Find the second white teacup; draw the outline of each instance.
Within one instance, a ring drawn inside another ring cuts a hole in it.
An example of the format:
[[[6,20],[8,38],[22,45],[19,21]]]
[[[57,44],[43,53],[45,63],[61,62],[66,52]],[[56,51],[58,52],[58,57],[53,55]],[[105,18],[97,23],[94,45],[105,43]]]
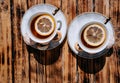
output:
[[[108,28],[105,27],[104,24],[96,22],[93,22],[89,23],[84,26],[83,27],[79,32],[78,37],[79,41],[78,39],[78,43],[81,49],[84,51],[92,54],[101,52],[102,51],[106,48],[109,42],[109,39],[110,37]]]

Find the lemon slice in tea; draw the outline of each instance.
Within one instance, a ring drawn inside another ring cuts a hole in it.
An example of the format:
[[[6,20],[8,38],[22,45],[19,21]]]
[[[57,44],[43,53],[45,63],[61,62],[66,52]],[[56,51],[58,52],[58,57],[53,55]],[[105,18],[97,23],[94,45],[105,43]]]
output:
[[[55,26],[55,22],[53,18],[54,17],[52,17],[49,15],[42,15],[38,17],[35,23],[35,30],[39,35],[43,36],[47,36],[51,34],[52,34],[53,30],[54,32]]]
[[[87,26],[84,31],[83,34],[84,41],[89,45],[92,46],[96,46],[94,47],[101,45],[105,40],[106,36],[106,32],[104,28],[102,28],[104,27],[98,24],[92,24],[88,26]]]

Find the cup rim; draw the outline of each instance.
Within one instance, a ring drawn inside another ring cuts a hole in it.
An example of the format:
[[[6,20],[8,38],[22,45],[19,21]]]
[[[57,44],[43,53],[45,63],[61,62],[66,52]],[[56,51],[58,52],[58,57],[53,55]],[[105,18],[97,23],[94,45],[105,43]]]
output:
[[[55,36],[57,32],[57,22],[55,18],[53,17],[54,16],[49,13],[45,12],[37,12],[37,13],[33,15],[30,17],[28,25],[29,25],[29,29],[27,29],[27,33],[32,40],[38,43],[43,44],[49,43]],[[39,38],[33,35],[30,29],[30,25],[32,21],[36,16],[41,15],[42,14],[48,14],[49,15],[54,19],[55,23],[55,28],[53,32],[48,38],[42,39]]]
[[[94,53],[92,54],[100,52],[106,48],[109,42],[109,32],[105,25],[99,22],[90,22],[86,24],[80,29],[78,36],[78,43],[80,46],[80,48],[86,52],[90,53]],[[81,38],[81,34],[85,27],[91,24],[92,24],[95,23],[102,25],[105,29],[106,31],[106,40],[104,42],[100,47],[92,49],[87,47],[82,43]]]

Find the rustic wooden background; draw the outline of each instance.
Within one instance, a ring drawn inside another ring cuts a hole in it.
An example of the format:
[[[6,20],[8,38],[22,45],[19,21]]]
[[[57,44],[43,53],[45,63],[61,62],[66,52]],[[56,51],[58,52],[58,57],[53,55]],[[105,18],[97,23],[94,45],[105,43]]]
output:
[[[0,0],[0,83],[120,83],[120,30],[120,0]],[[41,3],[48,3],[56,6],[60,8],[64,13],[67,19],[68,26],[70,23],[76,15],[86,12],[98,12],[103,14],[109,17],[111,17],[111,20],[114,26],[115,34],[116,41],[114,45],[106,55],[97,59],[89,60],[81,58],[77,56],[73,53],[72,52],[68,46],[67,39],[63,42],[63,44],[58,47],[57,48],[50,51],[39,51],[32,48],[26,45],[24,42],[20,32],[20,26],[21,20],[26,10],[32,6]]]

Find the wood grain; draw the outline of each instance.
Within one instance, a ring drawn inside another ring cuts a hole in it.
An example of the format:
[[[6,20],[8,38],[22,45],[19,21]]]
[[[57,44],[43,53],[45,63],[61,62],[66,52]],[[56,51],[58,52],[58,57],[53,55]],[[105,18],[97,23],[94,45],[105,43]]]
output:
[[[116,52],[118,48],[117,45],[117,43],[115,43],[113,54],[110,58],[110,79],[111,83],[118,83],[120,78],[119,76],[119,72],[118,65],[119,67],[118,63],[120,59],[118,57],[116,53],[118,52]],[[119,22],[118,17],[119,13],[119,9],[118,9],[120,4],[119,3],[120,1],[118,0],[113,0],[115,1],[110,0],[110,5],[111,3],[110,8],[110,12],[111,10],[110,15],[111,19],[112,17],[112,22],[114,26],[114,30],[118,29],[118,20]],[[116,35],[117,35],[117,34],[116,33]],[[118,41],[118,43],[119,43],[119,42]]]
[[[54,50],[47,51],[46,56],[45,54],[46,58],[46,74],[47,80],[46,78],[47,81],[45,82],[50,83],[54,82],[57,83],[62,83],[62,59],[61,50],[59,46],[58,48],[52,49]],[[45,0],[45,3],[54,5],[55,6],[59,8],[61,7],[61,0],[54,0],[56,1],[49,0]]]
[[[72,53],[72,52],[68,46],[68,42],[66,41],[62,49],[62,56],[63,54],[62,61],[63,66],[62,64],[63,68],[63,83],[76,83],[78,78],[77,77],[77,68],[76,55]],[[66,17],[68,26],[69,26],[70,23],[76,15],[76,1],[74,0],[62,0],[62,8],[61,8],[64,13]]]
[[[22,39],[22,82],[28,83],[29,81],[29,57],[26,45],[23,41]],[[20,10],[21,14],[20,12],[21,16],[20,23],[21,23],[22,18],[24,14],[27,9],[27,2],[25,0],[21,0],[21,5]]]
[[[99,83],[103,83],[101,82],[108,83],[110,82],[109,75],[110,77],[109,72],[110,74],[109,66],[109,62],[108,64],[109,58],[106,58],[105,56],[105,61],[103,69],[101,69],[101,71],[95,74],[96,82]],[[109,8],[109,0],[102,0],[100,1],[95,1],[95,12],[98,12],[105,15],[105,16],[109,17],[109,10],[108,12]],[[101,5],[98,5],[99,4]],[[106,4],[106,5],[105,6],[105,4]]]
[[[120,0],[0,0],[0,83],[119,83],[120,81]],[[116,41],[113,47],[109,50],[107,54],[99,58],[91,60],[92,59],[85,59],[77,56],[73,53],[69,47],[67,42],[67,38],[65,38],[64,42],[58,47],[52,50],[48,51],[40,51],[26,45],[23,40],[20,30],[20,26],[22,18],[24,14],[28,9],[34,5],[38,4],[42,4],[40,3],[45,3],[54,5],[62,10],[67,20],[67,23],[68,27],[71,22],[76,16],[85,12],[98,12],[108,17],[111,17],[111,20],[114,27]]]
[[[23,43],[22,38],[20,30],[20,25],[22,17],[25,12],[25,11],[27,8],[26,2],[23,0],[16,0],[18,1],[14,0],[11,0],[11,7],[14,9],[11,9],[11,14],[12,30],[12,45],[13,43],[12,48],[12,53],[13,51],[12,60],[13,58],[12,66],[13,66],[12,68],[13,72],[12,70],[13,77],[12,75],[13,79],[13,82],[18,83],[25,82],[29,82],[29,78],[28,80],[29,75],[28,71],[29,67],[28,58],[27,59],[28,55],[26,48],[24,43],[23,45]],[[25,52],[25,56],[24,54]]]
[[[78,79],[79,77],[78,81],[81,83],[94,83],[95,82],[94,79],[94,73],[93,75],[94,71],[94,66],[93,68],[94,62],[93,64],[94,61],[93,60],[89,60],[78,57],[77,56],[77,60],[78,66],[77,64],[78,70]],[[78,14],[83,14],[85,12],[90,12],[94,11],[94,9],[93,5],[94,7],[93,0],[78,0],[78,7],[77,8]],[[91,73],[93,74],[88,74]]]
[[[11,43],[12,45],[11,36],[11,26],[10,11],[10,1],[6,0],[2,1],[0,1],[0,58],[1,56],[0,60],[1,64],[0,62],[0,83],[12,83],[12,49],[11,51],[12,46]]]
[[[29,72],[30,76],[29,77],[30,81],[28,82],[33,83],[46,83],[46,73],[45,60],[46,52],[44,51],[40,51],[35,49],[28,46],[29,58],[29,65],[30,63],[29,68]],[[27,1],[28,3],[28,8],[32,7],[32,6],[45,2],[42,0],[29,0]]]
[[[118,64],[118,58],[116,56],[116,48],[115,50],[116,46],[115,44],[114,48],[109,51],[110,52],[112,52],[112,54],[108,57],[105,58],[106,60],[104,68],[101,70],[102,71],[96,74],[96,78],[99,78],[95,81],[97,81],[97,83],[116,83],[120,82],[118,81],[119,77],[118,79],[119,76],[118,74],[118,70],[117,66],[118,68],[117,62]],[[95,2],[96,6],[96,7],[95,11],[98,12],[99,12],[107,16],[107,17],[111,17],[111,20],[113,24],[114,28],[115,31],[116,28],[114,27],[117,27],[117,18],[118,8],[117,10],[119,3],[117,0],[114,1],[110,0],[103,0],[103,1],[98,1]],[[104,6],[102,6],[104,8],[101,8],[101,6],[97,5],[101,3],[100,2],[102,3],[100,4]]]

